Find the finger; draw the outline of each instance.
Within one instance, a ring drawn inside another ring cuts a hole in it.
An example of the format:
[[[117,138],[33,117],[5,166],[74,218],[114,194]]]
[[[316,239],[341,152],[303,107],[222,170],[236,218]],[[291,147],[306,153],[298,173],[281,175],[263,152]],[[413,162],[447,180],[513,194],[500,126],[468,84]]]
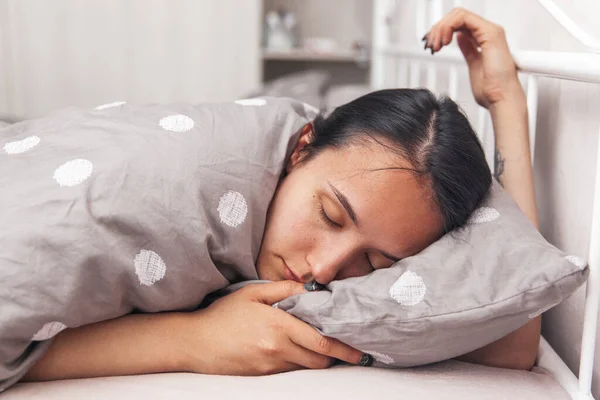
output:
[[[448,28],[449,27],[441,27],[440,32],[440,47],[446,46],[450,44],[452,40],[454,31],[453,30]]]
[[[262,284],[255,284],[249,285],[243,289],[247,289],[246,293],[248,293],[249,297],[258,302],[270,305],[283,300],[291,296],[307,292],[303,283],[289,280],[283,280],[285,281],[280,281]]]
[[[434,27],[432,27],[429,32],[425,35],[425,39],[424,50],[430,49],[433,53],[433,51],[431,48],[432,39],[434,34]]]
[[[335,359],[331,357],[315,352],[298,345],[291,340],[288,349],[287,359],[291,362],[310,369],[326,369],[333,365]]]
[[[457,41],[460,49],[468,64],[470,68],[480,61],[481,55],[472,39],[467,35],[461,32],[457,32]]]
[[[286,330],[290,335],[290,340],[304,348],[323,355],[336,358],[352,364],[359,364],[364,353],[336,339],[322,335],[313,327],[298,319],[292,317],[292,320],[289,321],[290,327]]]
[[[490,33],[496,29],[496,25],[476,14],[462,8],[455,8],[442,19],[439,24],[444,26],[447,36],[448,32],[453,32],[457,30],[462,30],[466,31],[474,37],[477,42],[481,43],[483,38],[486,36],[486,33]]]
[[[435,52],[439,42],[439,24],[436,24],[431,28],[430,32],[430,36],[428,44],[432,54]]]

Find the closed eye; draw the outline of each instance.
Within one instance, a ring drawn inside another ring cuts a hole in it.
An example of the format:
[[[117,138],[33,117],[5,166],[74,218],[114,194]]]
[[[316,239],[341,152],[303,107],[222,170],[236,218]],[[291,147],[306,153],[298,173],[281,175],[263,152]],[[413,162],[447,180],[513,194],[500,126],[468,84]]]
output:
[[[328,216],[324,209],[322,202],[321,204],[320,202],[319,211],[322,218],[328,225],[332,227],[341,228],[342,226],[334,221],[330,218]]]

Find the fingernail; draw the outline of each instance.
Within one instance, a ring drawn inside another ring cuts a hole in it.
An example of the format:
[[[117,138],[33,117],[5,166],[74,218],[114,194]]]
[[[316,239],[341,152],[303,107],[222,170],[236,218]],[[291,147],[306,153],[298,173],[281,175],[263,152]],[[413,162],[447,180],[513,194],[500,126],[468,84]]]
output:
[[[424,49],[427,49],[428,43],[427,45],[427,41],[424,45]]]
[[[304,284],[304,288],[308,291],[318,291],[322,290],[326,288],[326,286],[319,283],[315,281],[313,281]]]
[[[366,366],[371,366],[373,362],[374,361],[372,356],[368,354],[364,353],[366,354],[363,354],[360,360],[358,365],[368,367]]]
[[[425,34],[421,40],[423,41],[427,39],[428,34],[429,33]]]
[[[434,53],[433,47],[430,48],[431,52],[431,55],[435,54]]]

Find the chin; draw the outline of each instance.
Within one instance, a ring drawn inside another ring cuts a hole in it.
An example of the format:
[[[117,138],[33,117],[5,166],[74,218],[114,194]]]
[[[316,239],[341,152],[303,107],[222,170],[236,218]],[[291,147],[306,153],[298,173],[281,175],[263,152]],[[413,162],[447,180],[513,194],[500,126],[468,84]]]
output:
[[[267,280],[274,281],[283,280],[283,278],[278,277],[275,273],[275,271],[272,271],[267,268],[265,268],[262,264],[258,264],[256,268],[258,277],[258,279],[263,280]]]

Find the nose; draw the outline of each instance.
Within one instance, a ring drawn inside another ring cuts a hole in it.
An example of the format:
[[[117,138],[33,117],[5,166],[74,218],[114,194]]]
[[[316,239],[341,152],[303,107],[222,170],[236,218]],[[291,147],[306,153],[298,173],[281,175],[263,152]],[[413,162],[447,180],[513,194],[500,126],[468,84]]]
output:
[[[356,246],[349,241],[348,242],[331,246],[324,245],[314,249],[307,257],[307,260],[311,268],[312,278],[322,284],[327,284],[333,281],[345,264],[349,263]]]

